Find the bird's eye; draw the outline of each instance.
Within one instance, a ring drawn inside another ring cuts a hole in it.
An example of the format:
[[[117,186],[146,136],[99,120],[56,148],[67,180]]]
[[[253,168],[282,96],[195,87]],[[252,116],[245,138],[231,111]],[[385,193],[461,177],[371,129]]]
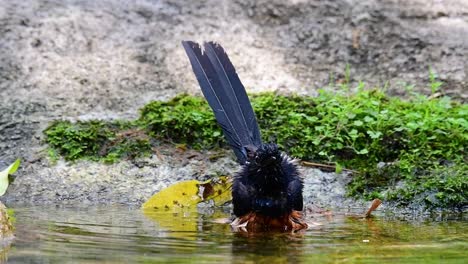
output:
[[[256,163],[260,163],[261,160],[259,156],[257,154],[255,157],[255,161]]]

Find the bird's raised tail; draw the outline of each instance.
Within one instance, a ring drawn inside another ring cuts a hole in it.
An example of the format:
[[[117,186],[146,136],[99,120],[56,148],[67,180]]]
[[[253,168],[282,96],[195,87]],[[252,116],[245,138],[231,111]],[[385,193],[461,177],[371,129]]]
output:
[[[239,163],[244,164],[247,160],[247,150],[252,147],[256,148],[261,145],[261,137],[255,115],[244,87],[241,82],[235,70],[235,69],[221,45],[213,42],[205,42],[202,48],[198,43],[191,41],[182,41],[183,46],[188,56],[197,79],[203,93],[214,113],[217,121],[221,127],[226,138],[237,156]]]

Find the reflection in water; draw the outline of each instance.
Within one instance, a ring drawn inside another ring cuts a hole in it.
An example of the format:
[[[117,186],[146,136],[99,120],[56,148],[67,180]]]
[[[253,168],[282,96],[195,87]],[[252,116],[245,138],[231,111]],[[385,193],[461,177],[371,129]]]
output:
[[[466,221],[410,222],[387,219],[382,217],[366,220],[348,218],[342,215],[328,216],[315,216],[313,221],[322,224],[300,233],[234,233],[228,224],[219,224],[216,219],[229,217],[229,210],[200,213],[196,211],[168,212],[143,212],[137,208],[131,209],[125,207],[89,208],[61,208],[51,207],[43,208],[16,208],[16,239],[8,253],[8,263],[153,263],[157,262],[170,263],[266,263],[333,262],[342,261],[369,262],[392,261],[417,262],[426,261],[439,263],[441,259],[463,261],[466,257],[468,225]]]
[[[225,249],[232,248],[228,255],[230,259],[244,263],[249,262],[258,263],[263,261],[266,263],[289,263],[299,261],[303,251],[302,242],[304,235],[304,231],[293,233],[290,232],[286,233],[275,232],[271,233],[265,232],[260,233],[234,232],[228,223],[220,224],[214,223],[216,219],[225,219],[230,216],[228,212],[216,211],[208,215],[199,215],[196,209],[176,212],[170,211],[158,211],[148,210],[143,211],[144,215],[155,222],[159,227],[169,231],[170,236],[177,238],[188,240],[198,240],[200,237],[205,238],[204,234],[208,234],[207,239],[215,241],[217,245]],[[192,247],[193,252],[203,250],[198,247]],[[206,243],[200,243],[199,246],[206,247]],[[186,236],[189,234],[198,234],[195,236]],[[224,240],[229,237],[229,240]],[[203,239],[202,241],[208,241]]]
[[[304,236],[303,232],[299,233],[249,233],[243,232],[245,233],[236,233],[232,241],[232,249],[233,259],[241,263],[299,263],[305,251],[303,245]]]

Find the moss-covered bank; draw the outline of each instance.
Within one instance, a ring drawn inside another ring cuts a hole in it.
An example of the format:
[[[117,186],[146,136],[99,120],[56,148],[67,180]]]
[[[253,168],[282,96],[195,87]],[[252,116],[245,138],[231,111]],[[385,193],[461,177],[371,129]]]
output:
[[[468,105],[459,103],[446,98],[433,98],[415,94],[408,100],[388,96],[380,90],[365,91],[361,90],[355,94],[322,92],[316,97],[284,96],[272,93],[266,93],[251,96],[252,104],[257,116],[264,140],[277,142],[279,146],[293,156],[306,160],[335,163],[339,166],[359,171],[349,186],[349,195],[370,199],[375,197],[396,201],[402,205],[413,202],[422,203],[429,208],[461,208],[467,205],[468,195],[468,171],[466,146],[468,141]],[[113,162],[121,158],[132,158],[151,153],[153,147],[164,142],[184,145],[197,149],[225,147],[224,139],[211,111],[203,98],[182,94],[167,102],[155,101],[142,108],[140,118],[136,120],[115,122],[93,121],[72,123],[67,121],[55,121],[45,132],[51,156],[61,155],[69,161],[84,158]]]

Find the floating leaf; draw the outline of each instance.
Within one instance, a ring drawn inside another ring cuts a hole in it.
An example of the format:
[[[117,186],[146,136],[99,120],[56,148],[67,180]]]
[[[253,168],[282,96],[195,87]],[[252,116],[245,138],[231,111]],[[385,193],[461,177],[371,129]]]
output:
[[[196,180],[191,180],[179,182],[164,189],[154,195],[142,205],[142,209],[165,209],[191,207],[194,206],[203,201],[213,200],[216,205],[221,205],[231,200],[231,181],[226,177],[221,177],[216,180],[210,180],[203,182]]]
[[[164,208],[169,209],[175,207],[189,207],[197,204],[204,199],[199,195],[199,188],[200,182],[196,180],[185,181],[179,182],[164,189],[154,195],[146,202],[142,206],[143,209],[151,208],[154,209],[160,209]]]
[[[0,196],[4,195],[8,187],[9,183],[8,179],[8,175],[12,174],[18,170],[20,163],[20,159],[17,159],[16,161],[7,168],[4,170],[0,172]]]
[[[223,176],[225,177],[220,177],[216,180],[214,181],[210,181],[207,183],[203,184],[205,188],[204,191],[204,200],[213,200],[216,206],[217,205],[218,206],[224,204],[229,201],[232,200],[231,191],[232,183],[230,179],[230,178]]]

